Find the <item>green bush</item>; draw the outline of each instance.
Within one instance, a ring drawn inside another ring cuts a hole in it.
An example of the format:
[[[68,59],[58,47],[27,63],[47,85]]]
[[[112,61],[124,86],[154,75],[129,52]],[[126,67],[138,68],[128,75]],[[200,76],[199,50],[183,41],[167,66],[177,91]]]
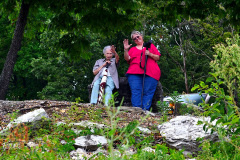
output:
[[[213,144],[209,145],[210,142],[203,142],[202,147],[206,149],[197,157],[200,159],[204,157],[208,159],[240,159],[240,117],[239,108],[235,100],[236,96],[235,92],[239,93],[240,89],[238,85],[240,81],[239,82],[240,70],[240,54],[239,37],[238,35],[233,38],[226,40],[227,46],[221,44],[215,46],[216,53],[214,61],[210,64],[214,73],[209,73],[212,75],[206,81],[194,86],[191,91],[197,90],[215,97],[215,101],[213,104],[209,104],[201,103],[205,111],[203,115],[211,117],[211,122],[216,121],[216,124],[204,123],[204,129],[207,130],[211,129],[213,131],[217,132],[219,137],[220,141]]]

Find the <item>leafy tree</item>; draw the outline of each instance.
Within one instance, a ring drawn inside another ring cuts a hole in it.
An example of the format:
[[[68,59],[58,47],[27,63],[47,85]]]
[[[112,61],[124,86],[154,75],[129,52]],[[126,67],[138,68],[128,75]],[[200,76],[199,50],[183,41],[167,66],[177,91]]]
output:
[[[235,105],[239,106],[238,101],[238,94],[240,90],[240,86],[238,85],[240,80],[239,78],[240,74],[240,62],[239,64],[240,58],[240,39],[238,35],[237,35],[232,38],[233,39],[228,38],[226,41],[228,45],[220,44],[216,45],[214,48],[217,54],[214,56],[214,60],[210,63],[210,65],[213,69],[215,76],[216,76],[224,80],[223,82],[226,86],[230,95],[235,101]]]
[[[0,76],[0,82],[1,86],[0,87],[0,99],[5,99],[9,83],[17,57],[17,52],[20,50],[21,46],[21,42],[23,37],[24,29],[25,26],[27,22],[27,17],[29,10],[29,4],[23,2],[21,8],[19,15],[18,22],[17,20],[16,27],[14,33],[14,37],[13,37],[11,45],[5,62],[2,72]]]
[[[6,94],[9,83],[17,57],[17,54],[20,49],[25,27],[27,23],[27,19],[31,20],[28,24],[37,24],[32,26],[40,29],[42,29],[51,25],[55,29],[59,31],[66,31],[66,33],[59,41],[59,46],[71,55],[72,58],[78,58],[80,53],[84,54],[87,49],[89,45],[85,37],[87,33],[88,29],[95,32],[99,32],[107,34],[111,34],[115,31],[122,30],[129,30],[134,25],[135,21],[131,16],[137,9],[137,5],[139,1],[131,1],[127,0],[115,1],[108,0],[100,1],[93,0],[83,1],[69,0],[65,0],[58,2],[51,0],[44,0],[40,1],[34,0],[8,0],[0,3],[0,6],[2,6],[2,10],[12,11],[11,8],[14,8],[19,5],[20,10],[11,46],[8,53],[5,64],[0,77],[0,99],[5,99]],[[41,21],[34,20],[34,18],[41,10],[45,10],[52,13],[52,18],[49,19],[50,23],[47,26]],[[32,28],[28,25],[29,28],[26,28],[25,32],[31,33]],[[39,25],[39,27],[35,26]]]
[[[145,31],[145,39],[152,39],[155,45],[157,45],[162,55],[158,62],[160,67],[162,71],[161,79],[160,80],[165,90],[170,93],[174,91],[184,92],[190,92],[187,90],[195,85],[193,84],[199,83],[199,81],[204,80],[209,76],[208,74],[211,69],[209,63],[213,58],[214,51],[212,48],[215,44],[220,43],[225,41],[225,38],[232,36],[233,29],[230,25],[228,26],[224,26],[224,19],[219,19],[218,16],[213,15],[203,20],[195,19],[185,20],[179,21],[174,26],[159,21],[159,17],[154,16],[156,12],[154,12],[152,16],[148,16]]]
[[[0,31],[0,69],[1,71],[4,65],[5,60],[7,51],[9,50],[9,47],[11,43],[11,37],[12,39],[11,35],[13,31],[13,26],[12,28],[11,22],[7,17],[2,15],[1,17],[0,15],[0,24],[1,22]]]
[[[42,43],[41,44],[40,49],[45,51],[47,53],[46,56],[40,56],[32,59],[31,64],[32,69],[31,72],[35,75],[38,80],[42,80],[46,81],[46,85],[42,86],[42,90],[38,92],[38,98],[43,99],[65,100],[74,101],[76,97],[80,97],[84,101],[88,101],[88,94],[87,85],[90,84],[92,79],[93,79],[92,68],[95,62],[93,59],[100,58],[102,55],[100,50],[100,46],[97,42],[90,39],[89,42],[94,41],[90,45],[90,49],[92,53],[89,53],[88,57],[82,58],[76,62],[70,60],[69,56],[64,52],[53,44],[57,43],[60,38],[59,32],[54,32],[42,33],[41,39]],[[90,60],[91,54],[94,54],[94,58]],[[95,37],[93,34],[91,38]]]
[[[89,102],[88,95],[88,90],[87,86],[92,82],[94,76],[92,70],[96,60],[104,57],[102,51],[104,46],[108,45],[113,44],[117,47],[117,52],[121,55],[121,47],[118,47],[118,43],[121,46],[122,44],[122,38],[117,38],[122,36],[121,32],[117,37],[110,37],[105,38],[101,37],[100,34],[91,33],[88,40],[90,42],[89,53],[86,58],[82,58],[77,61],[71,61],[68,55],[60,49],[55,45],[59,40],[61,36],[57,31],[45,31],[41,36],[41,44],[40,49],[47,53],[46,55],[39,56],[33,59],[31,62],[32,73],[36,76],[38,80],[42,80],[46,81],[46,85],[42,86],[42,90],[37,92],[38,98],[42,99],[46,99],[65,100],[74,101],[78,96],[84,102]],[[123,61],[121,61],[121,68],[123,68]]]
[[[221,19],[226,19],[225,24],[228,25],[229,23],[233,25],[237,28],[239,28],[240,12],[239,14],[240,4],[240,0],[217,0],[219,1],[213,0],[182,0],[176,0],[172,1],[168,1],[164,3],[162,2],[164,1],[156,1],[155,6],[158,8],[159,12],[158,17],[159,17],[165,22],[175,23],[176,18],[177,19],[181,20],[182,18],[189,19],[189,15],[192,18],[197,18],[204,19],[213,14],[217,15]]]
[[[165,90],[171,93],[174,91],[185,92],[195,84],[208,77],[209,67],[209,63],[213,58],[213,51],[212,47],[219,42],[224,42],[225,38],[231,37],[235,30],[231,25],[225,25],[230,22],[228,10],[222,15],[214,15],[211,13],[219,13],[223,11],[214,11],[210,13],[207,8],[203,14],[201,10],[192,11],[197,7],[193,5],[204,3],[190,0],[182,1],[154,1],[149,5],[145,5],[144,1],[115,1],[105,0],[100,2],[95,0],[84,1],[72,0],[64,0],[57,3],[51,0],[35,1],[37,0],[7,0],[4,2],[0,2],[1,20],[1,34],[0,67],[2,70],[4,60],[8,64],[5,60],[6,54],[9,48],[14,27],[17,23],[18,13],[23,3],[29,4],[28,22],[25,27],[23,45],[19,53],[15,52],[13,57],[18,57],[18,61],[10,61],[16,63],[12,75],[10,67],[6,69],[8,76],[1,74],[0,79],[1,83],[0,90],[6,86],[1,79],[6,80],[10,76],[10,84],[7,96],[8,99],[22,99],[39,98],[66,99],[73,100],[77,97],[81,97],[84,101],[88,101],[86,86],[93,80],[92,68],[96,60],[102,57],[102,50],[103,46],[111,44],[115,45],[120,56],[120,62],[119,75],[124,76],[127,69],[128,65],[121,55],[123,49],[122,42],[124,38],[130,38],[130,33],[133,28],[145,32],[145,41],[152,39],[154,43],[158,48],[162,55],[158,62],[162,71],[161,82]],[[224,2],[220,9],[224,6],[228,2]],[[202,19],[192,19],[194,16]],[[181,19],[176,24],[176,18]],[[183,43],[178,46],[180,39]],[[210,0],[207,4],[214,4]],[[219,4],[214,7],[219,9]],[[188,85],[184,85],[186,80]],[[83,66],[80,70],[79,66]]]
[[[18,59],[15,65],[12,77],[11,76],[10,84],[8,90],[8,92],[6,98],[10,100],[20,100],[33,99],[37,99],[37,92],[42,90],[42,88],[46,85],[47,81],[42,79],[37,79],[34,74],[34,73],[31,72],[32,68],[31,63],[34,58],[41,57],[46,57],[46,51],[39,47],[39,41],[35,40],[30,40],[26,38],[23,42],[23,46],[21,50],[19,51],[18,55]]]

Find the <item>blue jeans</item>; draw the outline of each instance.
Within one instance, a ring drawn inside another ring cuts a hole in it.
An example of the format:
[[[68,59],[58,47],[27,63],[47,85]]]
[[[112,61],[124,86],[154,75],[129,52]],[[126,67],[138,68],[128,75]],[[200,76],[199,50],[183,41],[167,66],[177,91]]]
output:
[[[111,99],[112,91],[114,88],[114,84],[113,80],[111,76],[108,76],[107,79],[107,81],[105,89],[105,105],[108,105],[109,99]],[[93,103],[96,104],[98,99],[99,88],[101,81],[102,77],[100,77],[94,82],[92,90],[90,103],[93,104]]]
[[[143,83],[143,74],[128,74],[127,76],[131,91],[131,96],[132,106],[137,107],[141,107],[141,99]],[[143,92],[142,104],[142,109],[146,110],[150,110],[152,99],[154,95],[158,81],[155,79],[149,76],[145,75],[144,87]]]

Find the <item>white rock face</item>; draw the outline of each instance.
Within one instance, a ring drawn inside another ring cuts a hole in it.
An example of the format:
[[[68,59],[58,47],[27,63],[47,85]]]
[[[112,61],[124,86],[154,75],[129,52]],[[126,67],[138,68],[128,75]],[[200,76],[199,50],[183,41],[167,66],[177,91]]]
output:
[[[45,110],[41,108],[42,109],[38,109],[31,112],[29,112],[19,117],[12,122],[9,123],[6,128],[3,129],[0,133],[1,134],[3,134],[9,129],[13,126],[15,126],[20,123],[35,122],[42,119],[43,118],[49,119],[49,117]]]
[[[172,147],[178,149],[183,149],[187,152],[184,153],[190,153],[195,152],[201,150],[197,147],[199,146],[199,142],[196,141],[197,138],[201,138],[208,139],[211,141],[214,141],[218,139],[216,133],[210,134],[210,131],[206,132],[203,129],[203,125],[197,125],[197,123],[200,119],[202,121],[206,121],[210,122],[210,118],[197,117],[189,116],[178,116],[174,118],[170,120],[170,121],[158,126],[161,135],[165,137],[167,144]]]
[[[86,158],[90,158],[90,157],[85,150],[84,150],[80,148],[76,149],[78,150],[72,151],[70,153],[71,159],[76,160],[85,160],[85,156]]]
[[[155,153],[155,149],[152,149],[151,147],[147,147],[142,150],[144,151],[151,152]]]
[[[108,127],[103,124],[100,124],[88,121],[80,121],[82,122],[74,123],[70,123],[69,125],[73,126],[77,126],[88,127],[92,128],[96,127],[97,128],[102,129],[106,127]]]
[[[91,135],[87,135],[89,136],[82,136],[75,139],[75,144],[73,144],[77,147],[84,148],[85,150],[89,150],[94,151],[98,149],[100,147],[98,146],[103,146],[107,145],[107,139],[105,137],[101,136]]]
[[[19,117],[12,122],[13,123],[17,124],[19,123],[32,122],[40,120],[43,118],[45,118],[49,119],[49,117],[44,109],[40,108],[42,109],[38,109],[31,112],[29,112]],[[12,125],[10,124],[12,123],[8,124],[8,126]]]
[[[139,130],[145,134],[150,134],[151,132],[152,131],[147,128],[139,127],[137,127]]]

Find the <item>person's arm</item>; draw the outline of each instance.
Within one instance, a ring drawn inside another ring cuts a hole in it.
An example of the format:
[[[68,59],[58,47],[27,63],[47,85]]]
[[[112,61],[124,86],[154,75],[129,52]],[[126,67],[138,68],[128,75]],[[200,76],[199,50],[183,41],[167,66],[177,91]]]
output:
[[[123,43],[124,47],[124,59],[127,61],[131,60],[130,59],[130,57],[128,51],[130,47],[132,44],[129,45],[128,39],[124,39]]]
[[[157,48],[152,44],[151,43],[150,51],[148,50],[145,51],[145,55],[149,55],[148,56],[156,61],[158,61],[159,60],[161,55]]]
[[[120,63],[119,62],[119,54],[118,56],[117,52],[113,53],[115,54],[116,64]]]
[[[156,61],[158,61],[160,58],[160,56],[149,52],[149,50],[146,50],[145,53],[145,55],[147,55]]]
[[[116,51],[114,45],[112,45],[111,48],[112,53],[114,53],[115,59],[115,63],[118,64],[119,62],[119,56]]]
[[[107,62],[104,63],[104,64],[93,71],[93,74],[96,75],[97,75],[102,68],[106,66]],[[95,66],[93,67],[96,67],[96,63]]]
[[[128,52],[129,51],[124,49],[124,59],[127,61],[131,60],[130,59],[130,57],[128,53]]]

